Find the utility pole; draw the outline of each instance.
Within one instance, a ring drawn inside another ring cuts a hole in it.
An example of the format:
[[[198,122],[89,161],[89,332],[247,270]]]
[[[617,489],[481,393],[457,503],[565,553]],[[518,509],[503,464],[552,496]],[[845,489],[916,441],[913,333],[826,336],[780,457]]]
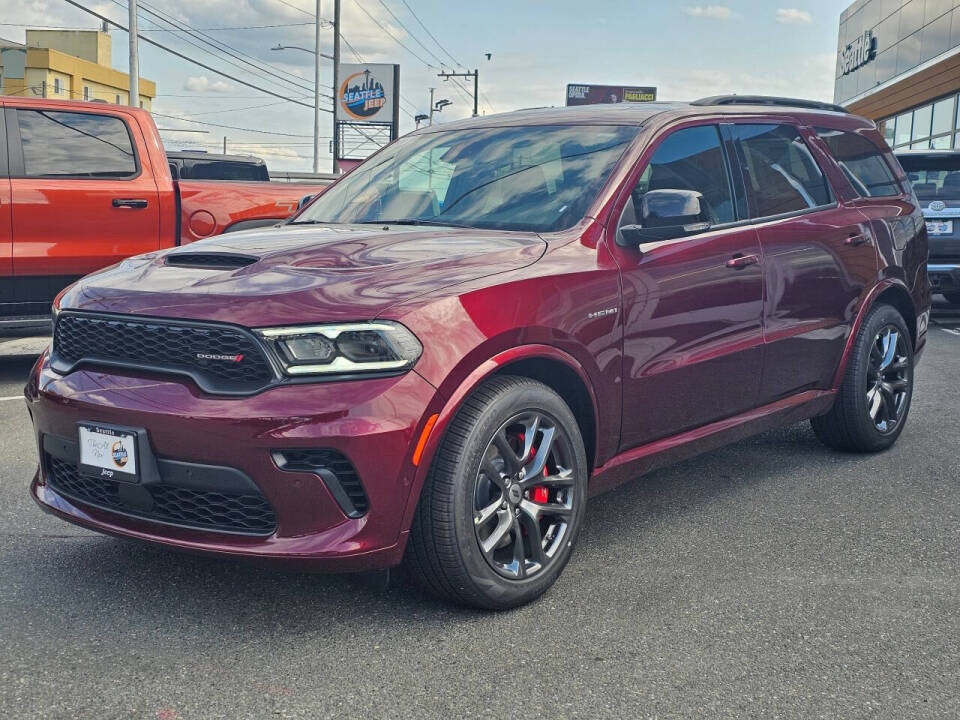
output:
[[[313,134],[313,173],[319,173],[320,135],[320,87],[321,65],[321,26],[322,22],[321,5],[321,0],[316,0],[315,15],[315,44],[314,67],[314,111]]]
[[[438,73],[438,77],[448,80],[449,78],[454,77],[473,78],[474,83],[473,104],[473,117],[478,117],[478,70],[476,69],[471,72],[453,73],[455,72],[444,72]]]
[[[430,94],[429,113],[429,120],[428,125],[432,126],[433,122],[434,106],[434,96],[435,88],[432,87],[428,89]]]
[[[340,170],[339,160],[340,148],[340,142],[337,118],[337,112],[339,103],[340,63],[341,52],[340,47],[341,23],[341,0],[334,0],[334,17],[333,24],[334,36],[333,59],[333,134],[332,144],[333,154],[333,162],[332,169],[335,174],[339,174]]]
[[[227,136],[223,136],[223,154],[226,155],[227,153]]]
[[[132,107],[139,107],[139,82],[138,49],[137,4],[137,0],[128,0],[129,15],[128,26],[129,52],[129,97],[128,104]]]

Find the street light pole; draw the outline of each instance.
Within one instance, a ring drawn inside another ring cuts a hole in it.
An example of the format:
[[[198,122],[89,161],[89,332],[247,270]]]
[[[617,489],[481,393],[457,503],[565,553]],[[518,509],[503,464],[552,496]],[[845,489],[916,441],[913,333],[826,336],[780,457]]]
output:
[[[341,53],[340,48],[341,20],[341,0],[334,0],[334,17],[333,22],[334,26],[333,65],[333,137],[332,141],[333,159],[332,169],[335,174],[339,174],[340,170],[339,160],[340,148],[340,142],[337,119],[337,111],[339,102],[340,64]]]
[[[433,122],[434,106],[434,96],[435,88],[429,88],[430,93],[429,114],[429,120],[428,125],[432,126]]]
[[[128,105],[132,107],[139,107],[139,83],[138,50],[137,5],[137,0],[128,0],[129,17],[128,22],[129,56],[129,92]]]
[[[315,77],[314,100],[313,145],[313,173],[319,173],[320,133],[320,88],[321,66],[321,0],[316,0],[315,44],[314,73]]]

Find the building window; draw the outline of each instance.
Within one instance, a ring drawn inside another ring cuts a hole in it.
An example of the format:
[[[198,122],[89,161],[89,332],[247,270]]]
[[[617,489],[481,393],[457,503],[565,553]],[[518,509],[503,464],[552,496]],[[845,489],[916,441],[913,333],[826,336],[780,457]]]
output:
[[[119,104],[118,105],[121,103],[121,99],[119,94],[116,94],[115,97],[115,104]]]
[[[61,82],[59,78],[54,78],[54,94],[60,95],[61,91]]]
[[[894,117],[884,119],[880,123],[885,140],[895,149],[941,149],[960,148],[960,134],[955,141],[954,134],[960,127],[960,109],[957,95],[951,95]]]
[[[83,99],[85,100],[89,100],[90,98],[90,90],[89,86],[84,86],[83,91]]]

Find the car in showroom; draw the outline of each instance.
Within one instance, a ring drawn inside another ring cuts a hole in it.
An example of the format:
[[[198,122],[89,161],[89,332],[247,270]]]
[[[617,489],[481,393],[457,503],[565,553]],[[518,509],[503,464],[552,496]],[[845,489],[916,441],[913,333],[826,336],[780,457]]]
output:
[[[56,298],[53,345],[37,362],[24,389],[41,459],[30,489],[41,509],[86,528],[183,550],[335,572],[404,567],[420,586],[450,601],[490,609],[512,608],[537,598],[559,578],[583,529],[587,499],[655,468],[778,426],[810,419],[817,438],[838,451],[875,452],[889,448],[904,430],[929,319],[926,226],[906,176],[872,123],[828,104],[764,97],[719,96],[688,103],[653,103],[528,110],[433,125],[391,143],[326,190],[282,227],[221,236],[132,258],[75,283]]]
[[[928,231],[930,256],[927,267],[932,291],[940,294],[950,303],[960,305],[960,150],[906,150],[897,152],[897,158],[908,175],[925,217]]]

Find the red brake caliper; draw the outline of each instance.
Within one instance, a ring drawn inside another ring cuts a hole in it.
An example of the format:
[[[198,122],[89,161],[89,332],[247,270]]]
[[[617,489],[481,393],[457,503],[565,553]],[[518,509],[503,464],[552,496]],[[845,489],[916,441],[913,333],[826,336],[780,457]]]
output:
[[[535,486],[530,489],[530,498],[533,502],[540,503],[547,503],[549,500],[549,489],[545,486]],[[537,452],[537,447],[531,447],[531,455],[535,456]],[[519,437],[522,444],[524,440],[524,434],[520,432]],[[547,468],[545,466],[543,473],[544,477],[548,476]]]

